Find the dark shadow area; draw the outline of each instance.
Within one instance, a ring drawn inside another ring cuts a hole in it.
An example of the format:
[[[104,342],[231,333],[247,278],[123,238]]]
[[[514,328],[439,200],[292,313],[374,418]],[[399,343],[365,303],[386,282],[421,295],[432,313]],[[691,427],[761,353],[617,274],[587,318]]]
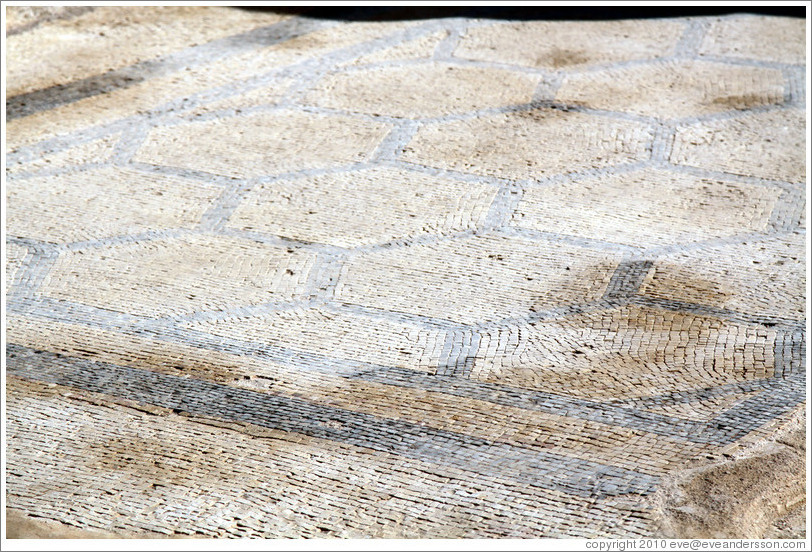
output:
[[[805,18],[805,6],[750,6],[734,7],[712,6],[616,6],[585,6],[581,7],[565,6],[459,7],[436,7],[414,6],[380,7],[272,7],[235,6],[241,9],[255,11],[268,11],[295,16],[303,16],[321,19],[334,19],[352,21],[359,20],[404,20],[455,17],[519,20],[598,20],[663,18],[728,15],[738,13]]]

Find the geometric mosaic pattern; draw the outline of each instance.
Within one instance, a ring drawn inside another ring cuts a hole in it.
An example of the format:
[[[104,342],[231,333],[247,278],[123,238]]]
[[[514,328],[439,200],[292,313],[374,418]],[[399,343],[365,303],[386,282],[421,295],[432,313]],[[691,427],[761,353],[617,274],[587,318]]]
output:
[[[6,180],[7,508],[77,529],[125,535],[232,537],[633,537],[662,535],[656,497],[672,475],[690,465],[730,457],[773,434],[805,408],[806,90],[804,20],[750,15],[609,21],[513,21],[464,17],[376,20],[374,9],[356,22],[228,8],[110,8],[59,9],[32,21],[9,11]],[[69,60],[28,67],[37,48]],[[771,527],[755,523],[734,536],[764,537]]]

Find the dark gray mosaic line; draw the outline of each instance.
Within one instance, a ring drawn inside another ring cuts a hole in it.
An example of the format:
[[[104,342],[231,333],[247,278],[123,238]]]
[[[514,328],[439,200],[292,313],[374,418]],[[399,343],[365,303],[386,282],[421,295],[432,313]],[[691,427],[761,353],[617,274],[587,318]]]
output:
[[[275,24],[188,48],[169,55],[144,61],[125,67],[65,84],[57,85],[8,98],[6,105],[6,119],[11,120],[23,117],[119,89],[125,89],[150,79],[166,75],[184,68],[214,61],[252,49],[273,45],[310,32],[338,24],[338,21],[316,20],[296,17]]]
[[[14,345],[7,345],[8,373],[21,378],[67,386],[196,415],[246,423],[367,448],[436,464],[456,467],[488,477],[513,479],[518,483],[580,496],[601,498],[632,493],[645,495],[654,492],[658,478],[625,469],[599,463],[492,441],[402,421],[383,418],[312,403],[299,399],[246,390],[198,380],[165,375],[145,370],[62,356]]]
[[[782,376],[776,376],[775,378],[771,378],[730,383],[698,389],[671,392],[653,396],[628,399],[618,399],[609,401],[609,404],[618,405],[625,405],[636,408],[648,408],[690,403],[739,394],[746,394],[761,391],[770,391],[781,385]]]
[[[354,360],[330,358],[320,354],[291,350],[267,344],[245,342],[172,325],[166,321],[146,319],[126,314],[45,298],[15,301],[9,305],[13,311],[56,320],[83,320],[91,324],[160,340],[179,341],[193,347],[267,360],[299,370],[442,393],[514,407],[608,424],[699,443],[716,443],[725,437],[701,422],[693,422],[610,403],[602,403],[560,395],[474,381],[455,376],[431,375],[406,369],[383,366]],[[367,315],[366,309],[343,305],[340,309]],[[376,311],[372,313],[389,319],[390,313]],[[471,361],[463,354],[462,361],[463,368]]]
[[[357,373],[348,377],[389,385],[419,389],[490,402],[501,405],[569,417],[653,433],[659,435],[699,443],[716,443],[720,437],[719,432],[709,429],[707,424],[689,421],[644,411],[560,395],[468,380],[452,376],[426,374],[405,369],[385,367]]]
[[[806,374],[793,374],[785,380],[778,380],[776,385],[768,392],[763,392],[751,398],[744,400],[711,420],[710,424],[718,429],[724,436],[722,440],[726,442],[732,442],[757,429],[778,416],[791,410],[801,403],[806,400]]]
[[[654,261],[650,260],[627,260],[620,263],[615,270],[606,289],[603,296],[603,300],[613,303],[618,303],[627,301],[632,296],[637,293],[649,272],[654,265]]]
[[[789,328],[796,328],[799,321],[777,317],[769,316],[752,315],[726,309],[695,304],[681,301],[656,298],[637,295],[630,299],[633,304],[667,310],[692,313],[697,315],[714,317],[737,323],[752,324],[757,324],[768,327]]]
[[[788,330],[779,330],[776,335],[774,346],[774,354],[775,378],[788,378],[790,375],[800,373],[805,371],[805,327],[798,327]]]

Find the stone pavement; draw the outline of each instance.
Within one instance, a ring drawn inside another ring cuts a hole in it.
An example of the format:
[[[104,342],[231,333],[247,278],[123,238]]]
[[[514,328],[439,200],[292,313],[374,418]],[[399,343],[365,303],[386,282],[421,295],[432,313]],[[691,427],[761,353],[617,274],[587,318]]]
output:
[[[805,19],[751,15],[583,21],[468,17],[319,17],[288,11],[177,7],[8,8],[6,162],[7,510],[10,536],[394,537],[799,537],[804,535],[806,96]]]

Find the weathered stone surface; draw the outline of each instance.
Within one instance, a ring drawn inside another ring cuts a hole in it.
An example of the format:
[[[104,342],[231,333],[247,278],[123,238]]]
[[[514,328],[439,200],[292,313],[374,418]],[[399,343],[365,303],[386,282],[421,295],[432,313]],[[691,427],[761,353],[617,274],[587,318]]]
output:
[[[325,168],[350,164],[367,160],[372,150],[384,138],[390,126],[349,117],[281,111],[220,119],[209,122],[196,122],[178,126],[159,128],[152,131],[134,158],[139,161],[210,172],[235,177],[252,177],[304,169]]]
[[[312,255],[297,250],[260,244],[248,240],[208,235],[185,235],[175,238],[164,238],[138,243],[126,243],[109,247],[65,252],[60,255],[43,290],[44,295],[63,300],[70,300],[111,310],[146,316],[165,316],[203,310],[212,310],[290,299],[302,292],[313,260]]]
[[[495,107],[525,104],[531,100],[539,80],[537,76],[516,73],[501,69],[458,66],[447,64],[433,63],[400,67],[359,70],[327,76],[306,96],[305,102],[324,107],[398,117],[433,117]]]
[[[786,518],[794,513],[797,518],[804,509],[805,495],[805,414],[801,411],[771,439],[762,441],[731,457],[677,471],[664,482],[663,489],[652,501],[659,514],[658,521],[664,536],[684,538],[741,538],[805,538],[804,524],[798,523],[794,528],[786,527]]]
[[[735,118],[698,124],[686,125],[678,128],[670,160],[675,163],[741,175],[794,182],[806,182],[804,155],[806,150],[805,111],[800,109],[780,109],[761,113],[743,114]]]
[[[418,59],[429,58],[442,40],[446,39],[449,35],[449,31],[444,30],[435,33],[429,34],[419,38],[407,41],[399,45],[383,49],[367,55],[361,56],[347,63],[341,64],[343,66],[358,66],[379,63],[412,59]]]
[[[682,243],[732,235],[749,230],[757,231],[765,229],[780,190],[650,169],[580,181],[576,188],[571,182],[527,189],[513,218],[513,224],[520,227],[642,247]],[[635,190],[630,197],[629,190]]]
[[[599,400],[636,398],[711,387],[736,382],[771,377],[773,372],[773,348],[775,337],[774,331],[727,323],[718,319],[648,308],[628,307],[614,311],[601,311],[564,320],[539,321],[483,335],[472,373],[478,380]]]
[[[794,64],[805,64],[807,50],[804,20],[796,18],[752,16],[733,18],[722,18],[712,21],[699,50],[699,54],[744,59],[749,59]]]
[[[120,138],[119,134],[84,143],[50,155],[46,154],[28,163],[9,166],[6,170],[8,175],[14,175],[25,172],[35,172],[41,170],[52,170],[69,168],[94,163],[103,163],[109,161],[115,151],[115,147]]]
[[[556,99],[563,103],[605,110],[626,112],[646,116],[665,118],[691,117],[730,110],[739,110],[766,105],[782,103],[784,96],[784,79],[780,70],[767,68],[729,65],[699,61],[669,61],[577,74],[566,78],[556,94]]]
[[[5,277],[5,291],[7,295],[18,271],[20,269],[27,254],[27,248],[13,243],[7,243],[4,247]]]
[[[794,414],[805,409],[805,124],[802,20],[735,15],[709,18],[581,21],[435,17],[409,7],[358,9],[339,18],[304,9],[13,7],[9,11],[7,165],[5,453],[9,536],[467,538],[730,536],[799,537],[805,533],[798,461],[805,437]]]
[[[646,154],[646,146],[651,137],[649,129],[643,124],[551,109],[539,109],[423,126],[405,149],[402,158],[410,162],[434,167],[512,179],[527,179],[628,163],[643,158]]]
[[[134,10],[121,6],[98,7],[71,19],[54,21],[28,32],[9,37],[8,48],[14,54],[8,57],[7,76],[9,85],[6,92],[8,97],[55,85],[67,83],[110,71],[145,60],[156,58],[184,48],[278,22],[285,18],[275,13],[253,14],[221,7],[157,6]]]
[[[229,227],[256,232],[262,232],[304,241],[325,243],[345,247],[382,243],[397,239],[405,239],[427,234],[441,234],[472,229],[484,219],[496,191],[492,186],[461,182],[414,172],[390,169],[371,169],[359,171],[336,173],[263,184],[252,190],[229,219]],[[335,202],[337,189],[341,192],[342,202]]]
[[[341,359],[431,372],[438,361],[443,337],[438,331],[428,331],[415,324],[398,323],[355,315],[317,310],[295,310],[250,317],[190,323],[187,327],[252,343],[259,342],[269,345]]]
[[[492,25],[474,27],[468,30],[454,53],[458,57],[475,60],[505,63],[556,70],[563,70],[598,64],[662,57],[672,53],[684,29],[684,24],[678,21],[658,20],[612,20],[606,21],[530,21],[518,23],[500,23]]]
[[[335,292],[337,300],[360,305],[467,323],[518,316],[563,305],[586,302],[597,299],[603,294],[618,260],[616,255],[593,251],[569,245],[516,238],[489,236],[457,239],[453,241],[364,253],[353,257],[343,270]]]
[[[181,178],[110,167],[83,172],[31,178],[9,182],[7,198],[11,222],[7,229],[10,235],[58,243],[72,242],[173,228],[189,228],[197,225],[204,212],[223,191],[218,187]]]
[[[803,247],[805,236],[799,232],[784,236],[735,244],[707,247],[664,256],[649,274],[641,289],[641,293],[654,298],[682,301],[758,315],[782,317],[799,320],[804,318],[805,298],[805,255]]]

